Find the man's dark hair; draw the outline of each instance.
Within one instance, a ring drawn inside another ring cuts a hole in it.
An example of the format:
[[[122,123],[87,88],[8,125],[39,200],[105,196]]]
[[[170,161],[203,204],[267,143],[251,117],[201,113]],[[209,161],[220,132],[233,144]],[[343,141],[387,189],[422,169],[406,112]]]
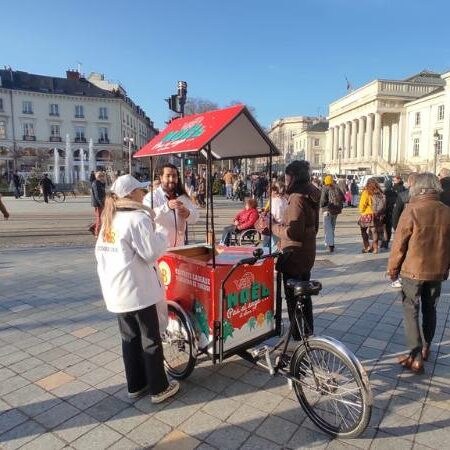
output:
[[[162,177],[165,168],[170,168],[168,169],[176,170],[178,179],[177,184],[175,188],[175,193],[177,196],[184,195],[188,196],[188,195],[182,183],[181,177],[178,168],[174,165],[170,163],[166,163],[161,167],[160,172],[160,177]]]
[[[289,185],[286,188],[286,193],[290,194],[297,191],[310,182],[310,166],[309,162],[304,160],[300,161],[296,160],[291,163],[287,166],[285,170],[285,174],[289,175],[291,178]]]

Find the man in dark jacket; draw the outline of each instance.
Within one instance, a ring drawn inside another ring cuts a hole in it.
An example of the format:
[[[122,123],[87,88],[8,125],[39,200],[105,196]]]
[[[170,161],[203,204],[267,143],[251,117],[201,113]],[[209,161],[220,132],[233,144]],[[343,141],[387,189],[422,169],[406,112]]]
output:
[[[283,274],[285,293],[289,317],[292,323],[295,319],[296,302],[293,293],[287,286],[287,280],[293,278],[303,281],[308,281],[311,275],[311,271],[315,261],[316,251],[316,237],[319,225],[319,214],[320,190],[310,183],[309,162],[296,160],[286,167],[285,172],[286,191],[289,196],[288,203],[285,213],[285,224],[272,224],[272,231],[274,235],[280,238],[282,251],[288,251],[282,261],[280,269]],[[312,302],[311,297],[305,297],[304,310],[306,334],[314,334]],[[298,340],[301,336],[298,328],[294,326],[293,338]]]
[[[55,186],[52,181],[48,178],[48,174],[44,174],[43,178],[41,179],[40,184],[43,194],[45,203],[48,203],[48,198],[52,193],[55,188]]]
[[[414,185],[415,180],[418,174],[419,173],[413,172],[408,177],[407,183],[408,185],[408,189],[405,189],[398,193],[394,206],[392,214],[392,225],[394,230],[396,230],[400,217],[406,205],[409,201],[409,188]]]
[[[390,240],[392,235],[393,221],[393,213],[395,205],[397,200],[398,194],[395,189],[395,184],[394,187],[390,180],[386,180],[384,186],[384,193],[386,200],[386,205],[384,223],[385,227],[383,239],[381,244],[381,248],[388,249]],[[404,192],[404,189],[399,193]]]
[[[17,170],[15,170],[12,179],[14,186],[14,194],[16,199],[20,198],[21,196],[21,192],[22,178],[19,174]]]
[[[400,274],[402,281],[402,298],[404,314],[404,322],[407,344],[410,350],[409,354],[399,358],[399,363],[415,373],[422,373],[424,369],[423,361],[428,359],[432,340],[434,336],[436,327],[436,305],[440,295],[442,281],[448,278],[450,263],[450,209],[439,200],[439,194],[442,190],[436,175],[429,173],[418,174],[413,185],[410,189],[410,203],[401,216],[396,232],[388,264],[388,275],[395,281]],[[422,341],[418,320],[419,309],[422,309],[422,329],[424,341]]]
[[[443,190],[440,195],[440,199],[445,205],[450,206],[450,169],[445,168],[441,168],[441,169],[438,176]]]
[[[106,193],[105,187],[106,183],[106,177],[104,172],[99,171],[95,173],[95,179],[92,184],[91,189],[91,203],[94,208],[95,214],[95,224],[92,224],[89,229],[97,237],[99,233],[101,226],[101,216],[104,206],[105,199]]]

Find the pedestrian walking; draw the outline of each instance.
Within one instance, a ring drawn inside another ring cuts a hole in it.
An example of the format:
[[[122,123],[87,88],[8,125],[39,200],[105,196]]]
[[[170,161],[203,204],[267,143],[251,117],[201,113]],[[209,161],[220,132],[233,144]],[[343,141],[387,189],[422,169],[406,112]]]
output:
[[[410,201],[408,206],[402,214],[397,227],[388,264],[387,274],[394,280],[400,275],[402,279],[402,300],[404,316],[404,324],[407,344],[409,348],[409,353],[399,358],[399,363],[415,373],[422,373],[424,369],[424,363],[429,357],[436,327],[436,307],[441,291],[442,281],[448,278],[450,263],[450,208],[442,203],[439,199],[439,195],[442,191],[438,178],[433,174],[427,172],[417,175],[414,185],[410,187]],[[421,336],[418,317],[420,307],[422,311],[422,325],[423,341]]]
[[[99,171],[95,173],[95,179],[92,183],[91,188],[91,204],[94,208],[95,216],[95,222],[89,228],[92,233],[97,237],[100,231],[101,225],[101,216],[103,211],[106,193],[106,173]]]
[[[254,183],[253,188],[253,197],[256,201],[258,206],[263,209],[264,203],[264,195],[266,187],[266,184],[263,176],[261,175],[259,176],[258,176]]]
[[[97,263],[97,269],[106,306],[109,311],[116,314],[122,341],[122,351],[129,397],[138,398],[149,392],[153,403],[159,403],[175,395],[179,388],[177,380],[169,383],[164,367],[164,358],[160,333],[164,330],[167,320],[167,310],[164,291],[157,267],[157,260],[167,248],[167,236],[162,232],[155,231],[154,212],[142,204],[148,183],[141,183],[130,175],[124,175],[117,178],[106,198],[102,226],[97,242],[95,252]]]
[[[205,208],[206,206],[205,198],[206,194],[206,180],[204,176],[200,175],[198,177],[197,190],[198,188],[197,199],[198,204],[201,208]]]
[[[233,193],[232,191],[233,187],[233,173],[230,171],[226,171],[223,177],[223,180],[225,184],[226,195],[226,199],[232,199]]]
[[[352,202],[351,206],[353,207],[357,207],[359,203],[359,189],[355,179],[353,179],[350,185],[350,190],[352,197]]]
[[[384,186],[385,187],[384,192],[386,202],[386,206],[384,216],[384,228],[382,241],[381,248],[388,249],[392,234],[393,222],[393,214],[394,208],[398,195],[394,189],[393,184],[391,180],[386,180]]]
[[[55,188],[55,186],[52,181],[48,178],[48,174],[46,173],[45,173],[39,184],[42,190],[43,195],[45,204],[46,203],[50,203],[48,201],[48,197],[51,196]]]
[[[398,192],[395,204],[393,209],[392,218],[393,229],[396,230],[400,217],[407,203],[409,203],[409,189],[414,185],[416,177],[417,177],[418,173],[414,172],[409,175],[407,181],[408,188],[406,188]]]
[[[344,198],[340,189],[335,184],[332,175],[327,175],[324,179],[324,185],[321,192],[320,206],[322,209],[323,216],[324,234],[325,245],[331,254],[335,249],[335,230],[337,217],[342,211]]]
[[[450,207],[450,169],[446,168],[441,168],[439,174],[439,178],[442,189],[442,191],[440,195],[440,200],[445,204]]]
[[[21,192],[22,182],[22,178],[19,174],[17,170],[15,170],[13,175],[12,178],[13,183],[14,187],[14,194],[16,199],[18,199],[20,198],[22,194]]]
[[[316,253],[316,239],[319,223],[319,215],[320,191],[310,181],[310,167],[308,162],[296,160],[288,165],[285,170],[286,192],[289,196],[284,218],[284,223],[271,225],[273,234],[280,239],[280,246],[285,254],[281,255],[277,264],[279,271],[283,273],[283,278],[286,302],[290,321],[295,323],[296,300],[292,291],[287,287],[287,280],[292,278],[304,281],[310,280],[312,268],[314,264]],[[314,328],[312,302],[311,297],[306,297],[304,303],[305,331],[307,335],[313,334]],[[296,325],[293,331],[293,339],[300,340],[300,333]]]
[[[360,227],[363,244],[362,253],[378,253],[378,245],[379,237],[382,236],[386,203],[384,195],[378,183],[374,178],[370,178],[367,183],[361,195],[360,204],[359,203],[360,216],[358,223]],[[372,244],[370,244],[369,234],[372,234]]]
[[[89,180],[91,184],[92,186],[92,184],[95,180],[96,178],[95,171],[91,171],[89,178]],[[106,178],[105,179],[106,181]]]

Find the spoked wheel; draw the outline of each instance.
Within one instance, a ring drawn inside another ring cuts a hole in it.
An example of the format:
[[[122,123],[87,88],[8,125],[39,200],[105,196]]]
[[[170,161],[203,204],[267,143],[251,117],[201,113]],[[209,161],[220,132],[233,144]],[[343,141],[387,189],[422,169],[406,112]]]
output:
[[[43,194],[39,192],[36,192],[32,194],[32,199],[37,202],[43,202],[44,198],[43,199]]]
[[[168,304],[168,325],[162,340],[165,360],[165,365],[168,372],[173,378],[183,379],[189,376],[195,367],[197,355],[197,349],[194,330],[189,318],[178,305]]]
[[[261,234],[255,229],[250,229],[243,232],[242,232],[238,239],[239,241],[239,245],[242,246],[258,246],[261,241]]]
[[[308,339],[308,350],[303,346],[299,347],[293,356],[291,363],[291,375],[295,376],[294,387],[298,400],[308,416],[321,430],[335,437],[350,438],[359,436],[366,428],[370,420],[372,408],[372,397],[368,377],[356,357],[341,343],[331,338],[317,338]]]
[[[56,202],[64,202],[65,200],[65,194],[62,192],[57,191],[57,192],[54,193],[53,200]]]

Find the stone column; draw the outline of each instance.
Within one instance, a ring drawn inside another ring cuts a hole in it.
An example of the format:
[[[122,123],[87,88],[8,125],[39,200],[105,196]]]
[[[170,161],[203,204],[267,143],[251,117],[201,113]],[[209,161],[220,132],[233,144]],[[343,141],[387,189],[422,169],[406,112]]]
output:
[[[350,157],[350,146],[351,142],[350,141],[351,133],[350,122],[346,122],[345,125],[345,139],[344,147],[345,149],[344,154],[345,156],[343,157],[349,159]]]
[[[377,159],[381,154],[381,128],[382,118],[381,113],[376,112],[378,113],[375,113],[374,128],[373,138],[372,143],[373,141],[373,147],[372,152],[376,157]]]
[[[339,127],[339,143],[338,148],[341,148],[343,153],[344,149],[344,124],[341,124]]]
[[[328,138],[327,147],[329,150],[330,160],[333,160],[334,158],[334,152],[333,154],[334,146],[334,128],[329,128],[328,133]]]
[[[390,161],[388,161],[392,164],[397,164],[398,162],[398,143],[399,139],[398,126],[398,122],[393,122],[391,126],[391,152]]]
[[[397,160],[397,164],[400,164],[404,162],[406,158],[406,151],[407,153],[405,136],[406,134],[406,127],[407,123],[405,114],[401,112],[399,116],[398,135],[398,139]]]
[[[352,121],[352,125],[351,144],[351,157],[354,159],[358,158],[357,157],[357,119],[355,119]]]
[[[372,156],[372,145],[373,123],[373,118],[372,114],[368,114],[366,118],[366,127],[364,139],[364,147],[362,155],[367,158],[371,156]]]
[[[339,140],[339,128],[338,126],[334,126],[333,128],[334,132],[334,149],[333,151],[334,161],[336,161],[338,157],[337,152],[338,154]]]
[[[364,151],[364,146],[365,126],[364,119],[365,118],[361,117],[358,120],[358,137],[357,150],[357,154],[359,159],[363,157],[365,152]]]

